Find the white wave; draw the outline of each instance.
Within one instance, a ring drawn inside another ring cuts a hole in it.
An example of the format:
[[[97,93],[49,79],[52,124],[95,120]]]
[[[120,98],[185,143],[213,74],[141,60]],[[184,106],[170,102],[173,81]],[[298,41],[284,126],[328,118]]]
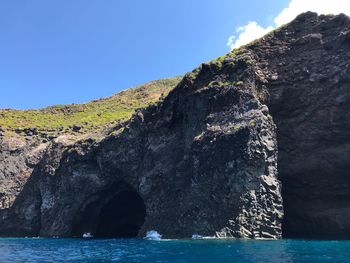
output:
[[[197,234],[193,234],[192,237],[192,239],[202,239],[205,238],[201,235]]]
[[[147,231],[145,239],[150,240],[161,240],[162,236],[162,235],[158,233],[158,232],[154,230],[149,230],[151,231]]]
[[[89,232],[85,233],[84,233],[82,237],[85,238],[93,238],[93,235]]]

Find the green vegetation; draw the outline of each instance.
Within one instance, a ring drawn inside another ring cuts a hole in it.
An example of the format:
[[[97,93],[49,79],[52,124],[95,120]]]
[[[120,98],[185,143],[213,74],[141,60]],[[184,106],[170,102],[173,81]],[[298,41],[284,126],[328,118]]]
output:
[[[197,68],[196,68],[192,71],[185,74],[184,78],[191,79],[192,81],[197,77],[199,72],[200,72],[202,65],[201,65]]]
[[[240,55],[244,54],[245,50],[242,48],[236,48],[232,50],[228,53],[213,60],[212,62],[222,62],[227,58],[234,58]]]
[[[214,63],[219,62],[219,63],[223,63],[226,58],[236,58],[236,57],[244,54],[245,52],[246,51],[242,48],[236,48],[232,50],[228,53],[215,59],[212,61],[210,62]]]
[[[229,56],[234,57],[239,55],[243,55],[245,53],[245,49],[241,47],[239,48],[235,48],[232,50],[231,51],[229,54]]]
[[[133,114],[136,109],[145,107],[156,102],[162,97],[167,95],[178,83],[182,77],[163,79],[150,82],[146,84],[130,89],[121,92],[107,98],[96,100],[83,104],[58,105],[37,110],[20,110],[8,109],[0,110],[0,125],[4,130],[13,131],[22,129],[35,128],[40,131],[53,132],[65,131],[77,129],[85,132],[102,130],[105,128],[110,127],[119,122],[127,120]]]
[[[245,83],[242,81],[238,81],[233,84],[236,86],[241,86]]]
[[[214,61],[223,62],[224,60],[227,56],[228,55],[225,55],[221,56],[214,60]]]
[[[237,124],[233,126],[233,130],[236,131],[240,130],[240,129],[244,127],[240,124]]]
[[[241,48],[236,48],[232,50],[227,54],[219,57],[215,59],[208,63],[213,63],[218,65],[221,66],[225,61],[225,59],[227,59],[226,63],[228,64],[232,64],[233,65],[238,62],[243,62],[247,64],[248,65],[252,65],[253,63],[253,61],[249,53],[245,47],[239,47]]]
[[[230,82],[228,81],[223,81],[213,80],[215,81],[210,81],[208,85],[208,87],[217,86],[217,87],[238,86],[242,86],[244,84],[243,81]]]
[[[212,81],[210,81],[208,85],[208,87],[215,86],[221,87],[224,86],[228,86],[232,83],[228,82],[223,82],[216,80]]]
[[[256,120],[252,119],[254,120],[250,120],[249,122],[249,126],[255,126],[256,124]]]

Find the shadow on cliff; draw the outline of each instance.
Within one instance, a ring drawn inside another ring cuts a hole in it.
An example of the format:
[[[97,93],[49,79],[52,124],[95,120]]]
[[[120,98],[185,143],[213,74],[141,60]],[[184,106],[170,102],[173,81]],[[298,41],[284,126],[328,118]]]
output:
[[[140,229],[144,223],[146,214],[146,207],[142,198],[129,184],[122,180],[119,180],[100,190],[87,195],[79,205],[80,206],[67,222],[68,232],[63,234],[62,236],[82,237],[85,233],[89,233],[98,238],[120,238],[137,237]],[[43,177],[38,166],[34,171],[13,203],[12,206],[4,210],[0,211],[3,222],[0,227],[1,236],[10,237],[21,237],[25,236],[32,237],[40,236],[42,231],[42,217],[46,215],[42,213],[43,205],[43,199],[40,190],[40,184]],[[64,221],[64,218],[50,219],[53,221]],[[44,218],[46,225],[50,220]]]
[[[282,225],[284,237],[317,238],[349,238],[350,234],[350,72],[350,19],[346,16],[318,16],[314,13],[307,13],[297,17],[294,21],[224,58],[203,65],[186,76],[180,85],[163,102],[136,113],[128,128],[102,141],[97,159],[94,151],[85,151],[79,147],[64,158],[57,158],[54,163],[63,163],[62,168],[45,177],[37,167],[12,206],[1,214],[4,223],[0,227],[0,235],[23,236],[52,235],[58,234],[79,236],[89,231],[99,237],[131,237],[155,228],[169,238],[190,237],[194,232],[205,235],[218,235],[222,237],[280,238],[283,210],[277,171],[282,182],[285,217]],[[49,191],[56,192],[56,207],[50,201]],[[48,192],[40,192],[40,184],[47,184]],[[277,125],[278,160],[275,127]]]
[[[108,189],[102,190],[89,197],[80,210],[75,217],[74,223],[71,234],[72,236],[81,237],[86,233],[90,233],[97,238],[124,238],[137,237],[140,229],[144,223],[146,214],[146,206],[141,196],[128,184],[124,182],[118,182],[109,187]]]
[[[40,176],[34,172],[39,169],[36,167],[32,173],[32,176],[29,177],[23,188],[16,198],[13,203],[10,207],[0,211],[0,215],[3,223],[0,226],[0,236],[9,237],[21,237],[25,236],[32,237],[38,236],[40,231],[41,225],[41,215],[40,211],[41,207],[41,195],[38,186],[40,180]]]

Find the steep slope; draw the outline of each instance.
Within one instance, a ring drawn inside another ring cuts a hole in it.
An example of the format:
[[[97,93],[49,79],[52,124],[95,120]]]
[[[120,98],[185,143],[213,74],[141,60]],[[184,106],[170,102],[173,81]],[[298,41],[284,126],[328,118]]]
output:
[[[175,78],[170,78],[153,81],[137,87],[123,91],[110,97],[97,100],[83,104],[59,105],[37,110],[14,110],[12,109],[0,110],[0,126],[3,130],[20,134],[21,132],[29,134],[36,133],[55,135],[71,133],[78,131],[81,133],[98,132],[109,127],[113,127],[118,123],[129,119],[136,109],[145,107],[159,100],[159,98],[167,95],[171,89],[175,87],[181,79],[180,76]]]
[[[11,110],[13,109],[0,110],[0,209],[4,209],[11,206],[14,201],[16,196],[22,191],[24,185],[32,174],[33,170],[40,161],[48,147],[53,143],[60,143],[65,145],[69,145],[81,140],[99,140],[114,127],[129,119],[136,109],[141,108],[156,102],[162,97],[166,96],[176,85],[180,81],[180,77],[172,78],[153,81],[137,87],[123,91],[108,98],[100,99],[84,104],[76,104],[59,106],[55,106],[38,110]]]
[[[33,172],[22,175],[29,178],[23,188],[14,195],[14,201],[0,211],[0,235],[80,236],[85,232],[90,232],[99,237],[119,237],[144,236],[148,230],[157,230],[165,237],[190,237],[194,234],[224,237],[269,238],[292,237],[327,238],[350,238],[349,170],[350,90],[350,18],[344,15],[322,16],[309,12],[298,16],[294,21],[245,46],[189,72],[164,100],[136,112],[130,120],[114,127],[99,141],[88,139],[73,143],[61,139],[49,142],[39,158],[30,158]],[[11,167],[13,161],[6,152],[3,156],[7,163],[4,168]],[[10,170],[15,177],[20,170]]]
[[[266,86],[269,96],[267,104],[276,125],[279,149],[279,158],[278,165],[279,177],[283,185],[283,195],[285,211],[283,230],[286,237],[331,238],[350,238],[350,98],[350,18],[344,15],[332,16],[318,16],[314,13],[307,13],[300,16],[286,27],[280,29],[247,48],[255,54],[259,78],[259,85]]]
[[[160,103],[137,112],[131,120],[99,143],[87,141],[67,147],[58,143],[49,149],[28,183],[11,208],[4,215],[0,230],[5,234],[24,233],[28,235],[79,236],[86,232],[102,237],[144,236],[148,230],[158,230],[165,238],[190,237],[194,234],[209,236],[259,238],[275,238],[281,236],[281,223],[283,211],[279,182],[276,177],[277,158],[276,153],[275,127],[266,107],[260,103],[254,85],[254,70],[247,57],[233,56],[232,62],[224,66],[219,62],[205,64],[184,78],[172,92]]]

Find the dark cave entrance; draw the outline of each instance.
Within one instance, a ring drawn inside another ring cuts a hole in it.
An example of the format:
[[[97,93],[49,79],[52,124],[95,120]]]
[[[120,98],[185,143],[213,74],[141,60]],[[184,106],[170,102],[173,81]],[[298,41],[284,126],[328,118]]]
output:
[[[290,175],[284,171],[280,174],[285,177],[282,180],[282,194],[285,212],[282,226],[283,238],[290,238],[325,239],[325,240],[334,239],[339,240],[344,239],[349,240],[350,236],[349,211],[350,192],[348,188],[350,181],[349,175],[350,165],[334,167],[330,166],[329,169],[321,166],[322,159],[318,164],[322,168],[313,170],[308,170],[303,173]]]
[[[77,220],[72,232],[73,236],[81,237],[87,233],[91,233],[96,238],[129,238],[136,237],[138,234],[140,229],[144,222],[146,214],[146,208],[142,197],[134,190],[130,187],[127,187],[113,194],[113,189],[103,191],[99,194],[93,197],[93,201],[91,201],[84,207]]]

